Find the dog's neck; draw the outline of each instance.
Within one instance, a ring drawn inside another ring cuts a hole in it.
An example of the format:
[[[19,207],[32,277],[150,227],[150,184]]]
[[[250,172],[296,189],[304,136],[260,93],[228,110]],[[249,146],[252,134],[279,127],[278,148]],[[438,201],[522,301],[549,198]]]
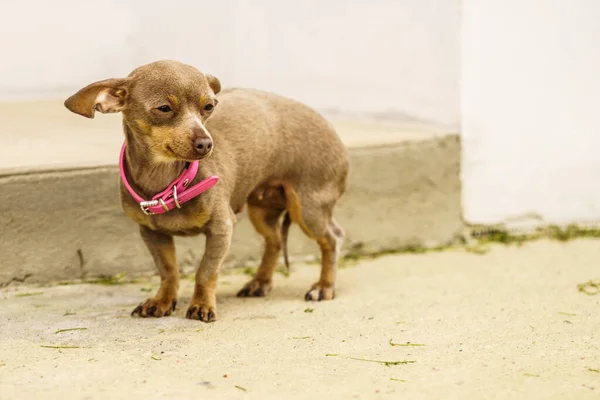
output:
[[[131,184],[141,192],[139,194],[149,198],[162,191],[172,183],[181,173],[185,167],[185,161],[176,161],[169,163],[154,161],[149,146],[141,140],[136,140],[135,136],[125,122],[123,124],[127,142],[126,155],[126,173]]]

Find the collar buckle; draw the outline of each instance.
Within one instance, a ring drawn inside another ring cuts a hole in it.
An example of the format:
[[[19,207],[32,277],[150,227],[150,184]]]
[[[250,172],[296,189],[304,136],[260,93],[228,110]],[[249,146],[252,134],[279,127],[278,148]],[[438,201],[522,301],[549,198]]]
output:
[[[149,209],[149,207],[151,207],[159,205],[159,201],[157,200],[152,200],[150,201],[143,201],[139,203],[140,207],[142,211],[145,215],[155,215]]]

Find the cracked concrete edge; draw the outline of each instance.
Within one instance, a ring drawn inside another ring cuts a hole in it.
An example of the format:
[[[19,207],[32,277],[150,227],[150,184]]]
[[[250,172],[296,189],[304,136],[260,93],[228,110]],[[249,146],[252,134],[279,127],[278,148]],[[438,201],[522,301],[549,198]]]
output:
[[[0,286],[24,281],[36,283],[114,275],[125,271],[132,275],[153,272],[152,262],[139,236],[136,225],[125,216],[120,207],[118,189],[118,169],[114,166],[52,171],[1,176],[0,189],[4,195],[0,241]],[[452,242],[462,231],[459,170],[460,162],[460,139],[455,134],[393,144],[350,148],[351,162],[350,186],[336,210],[336,218],[348,233],[344,251],[367,253],[391,250],[411,246],[437,246]],[[236,227],[233,241],[225,268],[259,264],[262,253],[262,239],[253,229],[246,216],[242,214]],[[177,254],[182,272],[190,272],[196,267],[203,252],[203,237],[177,238]],[[318,257],[318,246],[304,237],[298,228],[292,226],[289,239],[291,259]]]

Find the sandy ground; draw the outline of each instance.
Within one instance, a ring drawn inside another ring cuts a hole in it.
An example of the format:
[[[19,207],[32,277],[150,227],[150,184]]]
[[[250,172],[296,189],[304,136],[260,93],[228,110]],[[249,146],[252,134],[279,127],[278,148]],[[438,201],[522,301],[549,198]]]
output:
[[[157,279],[135,284],[109,286],[85,284],[48,287],[10,287],[0,290],[0,399],[130,399],[245,398],[436,399],[600,399],[600,295],[591,296],[578,292],[576,284],[600,277],[600,241],[580,240],[566,244],[542,241],[520,247],[496,247],[484,257],[458,250],[420,255],[398,255],[363,261],[340,271],[338,296],[334,301],[308,304],[301,297],[319,273],[315,265],[294,265],[291,277],[277,276],[275,289],[267,299],[237,299],[233,294],[248,278],[241,273],[222,276],[218,293],[219,321],[210,325],[182,318],[192,290],[192,281],[183,281],[179,308],[174,316],[161,319],[132,319],[128,313],[147,295],[147,291],[156,287]],[[391,365],[369,361],[407,361],[403,364]],[[79,346],[75,348],[54,349],[41,346]],[[394,346],[390,344],[418,344],[423,346]],[[86,330],[56,331],[80,327]]]

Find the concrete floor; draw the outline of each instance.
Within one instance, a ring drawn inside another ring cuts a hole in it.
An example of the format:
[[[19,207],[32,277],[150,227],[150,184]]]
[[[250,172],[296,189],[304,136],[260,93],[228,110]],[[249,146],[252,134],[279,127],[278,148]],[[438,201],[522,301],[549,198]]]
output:
[[[182,318],[192,290],[192,281],[183,281],[179,308],[173,316],[162,319],[129,318],[130,311],[157,286],[156,278],[136,284],[108,286],[83,284],[51,287],[13,286],[0,290],[0,399],[119,399],[256,398],[291,399],[295,398],[522,399],[599,399],[600,393],[600,297],[579,293],[577,284],[600,277],[600,241],[580,240],[564,244],[542,241],[520,247],[496,247],[483,256],[457,250],[419,255],[395,255],[367,261],[340,270],[338,297],[334,301],[308,304],[301,297],[319,274],[315,265],[294,265],[291,277],[277,276],[275,289],[267,299],[237,299],[234,294],[247,278],[242,274],[222,276],[218,293],[219,321],[208,325]],[[409,363],[390,366],[369,360]],[[41,346],[78,346],[74,348],[55,349]],[[409,343],[417,346],[392,346]],[[56,331],[74,328],[86,330]]]

